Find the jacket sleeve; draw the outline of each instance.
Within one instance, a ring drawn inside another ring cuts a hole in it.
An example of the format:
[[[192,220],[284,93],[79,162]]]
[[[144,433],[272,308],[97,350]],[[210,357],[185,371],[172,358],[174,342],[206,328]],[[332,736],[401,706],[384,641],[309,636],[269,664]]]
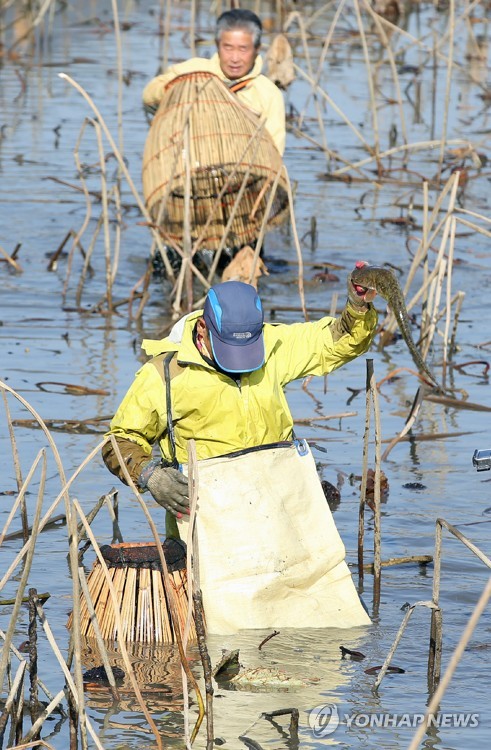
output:
[[[142,94],[143,104],[148,107],[157,108],[161,100],[164,87],[178,75],[180,74],[175,71],[175,66],[171,66],[165,73],[157,76],[150,81],[145,87]]]
[[[266,126],[280,154],[284,155],[286,137],[285,124],[285,108],[283,96],[280,90],[273,84],[272,96],[268,101],[268,103],[264,110],[266,118]]]
[[[310,375],[322,375],[333,371],[368,351],[376,331],[377,321],[377,313],[371,304],[367,313],[359,312],[347,304],[339,318],[325,317],[318,321],[310,323],[301,323],[277,326],[277,340],[275,346],[275,358],[278,378],[283,386],[292,381]]]
[[[132,384],[112,419],[108,435],[115,435],[123,458],[132,479],[136,481],[144,464],[151,459],[153,446],[165,431],[167,425],[165,384],[157,368],[150,361],[138,371]],[[122,470],[115,452],[110,442],[104,446],[102,453],[103,459],[108,469],[125,483]]]

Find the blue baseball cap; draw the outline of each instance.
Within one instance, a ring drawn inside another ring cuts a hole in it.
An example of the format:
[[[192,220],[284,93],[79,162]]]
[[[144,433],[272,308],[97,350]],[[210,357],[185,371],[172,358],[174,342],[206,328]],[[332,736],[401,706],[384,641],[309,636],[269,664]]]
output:
[[[264,315],[262,305],[255,288],[251,285],[236,281],[229,281],[213,286],[207,293],[203,314],[210,338],[214,359],[222,370],[234,373],[252,372],[262,367],[265,359],[263,332]]]

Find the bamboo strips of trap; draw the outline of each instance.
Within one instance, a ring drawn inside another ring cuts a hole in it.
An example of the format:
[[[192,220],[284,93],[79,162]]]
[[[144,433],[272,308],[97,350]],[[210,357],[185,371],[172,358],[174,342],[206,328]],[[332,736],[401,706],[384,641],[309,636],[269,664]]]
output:
[[[187,572],[185,568],[169,572],[169,584],[173,588],[178,620],[177,624],[173,622],[170,606],[165,592],[163,574],[160,569],[152,569],[144,560],[136,567],[123,564],[107,568],[120,603],[120,612],[123,628],[121,636],[125,641],[144,643],[171,644],[176,642],[175,628],[179,627],[182,633],[186,621],[188,604],[187,587]],[[116,619],[108,583],[102,565],[96,560],[87,582],[102,638],[106,640],[115,640],[118,636]],[[85,597],[81,597],[80,623],[82,635],[91,638],[95,636]],[[144,548],[155,549],[155,545],[121,544],[110,548]],[[195,640],[196,634],[192,620],[190,638]],[[68,627],[72,626],[70,616]]]
[[[191,174],[191,239],[194,244],[199,237],[204,249],[217,250],[244,179],[247,183],[229,230],[227,244],[238,248],[255,241],[264,220],[275,177],[282,167],[282,159],[268,131],[264,127],[257,129],[261,122],[255,113],[243,105],[218,77],[210,73],[199,72],[180,76],[165,86],[163,97],[148,134],[144,150],[142,178],[146,207],[155,222],[159,222],[163,238],[182,247],[187,161]],[[281,222],[288,214],[288,196],[285,178],[280,176],[267,221],[268,227]],[[184,130],[189,125],[189,154],[184,154]]]

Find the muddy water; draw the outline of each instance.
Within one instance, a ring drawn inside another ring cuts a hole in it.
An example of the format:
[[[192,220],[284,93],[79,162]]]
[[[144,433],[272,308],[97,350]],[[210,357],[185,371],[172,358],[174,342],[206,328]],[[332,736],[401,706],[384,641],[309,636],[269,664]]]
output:
[[[78,93],[56,75],[65,71],[83,86],[95,100],[115,137],[117,132],[117,65],[109,2],[79,4],[52,18],[52,35],[39,34],[36,47],[18,46],[18,60],[5,60],[0,70],[1,123],[0,158],[0,244],[10,254],[19,242],[21,274],[0,263],[0,306],[1,378],[24,397],[44,419],[69,420],[112,415],[140,363],[140,338],[157,337],[170,322],[164,285],[154,282],[142,322],[128,322],[126,312],[106,318],[72,311],[82,260],[76,255],[63,298],[68,263],[63,256],[54,271],[48,271],[48,258],[70,230],[78,231],[86,214],[84,195],[53,177],[79,187],[73,155],[82,122],[93,114]],[[371,691],[374,679],[363,671],[382,662],[402,620],[404,604],[431,599],[432,569],[409,566],[384,569],[380,610],[372,627],[358,631],[282,632],[258,652],[265,631],[208,639],[213,663],[224,648],[240,648],[241,661],[246,667],[267,666],[318,681],[285,692],[216,690],[214,735],[226,740],[226,747],[243,747],[242,734],[269,748],[295,747],[285,717],[274,724],[259,717],[262,712],[294,707],[300,711],[299,738],[302,747],[385,748],[407,747],[414,730],[406,726],[369,728],[361,713],[422,714],[428,697],[425,669],[430,620],[426,609],[417,609],[394,660],[406,673],[387,677],[377,696]],[[389,262],[406,274],[420,232],[386,222],[407,214],[408,203],[417,226],[422,221],[422,177],[431,178],[437,171],[438,149],[425,149],[410,158],[410,174],[394,173],[394,183],[325,182],[326,160],[310,142],[289,133],[285,159],[296,189],[296,213],[300,237],[309,230],[312,215],[317,218],[318,246],[313,250],[307,237],[302,244],[307,265],[304,279],[308,306],[328,311],[333,293],[345,294],[345,273],[360,256],[378,264]],[[433,553],[435,518],[444,517],[490,554],[490,474],[476,474],[470,462],[475,447],[491,447],[488,414],[425,403],[413,440],[396,446],[383,466],[390,488],[382,508],[383,558]],[[322,476],[340,487],[341,501],[334,514],[352,563],[356,557],[356,533],[364,410],[365,357],[338,374],[288,388],[289,401],[296,419],[350,411],[355,416],[301,427],[298,431],[328,451],[315,453]],[[162,41],[157,34],[157,4],[121,2],[124,80],[124,155],[137,186],[146,126],[140,103],[141,87],[157,70]],[[441,705],[444,712],[479,713],[479,727],[464,729],[445,727],[429,731],[426,748],[489,747],[487,684],[491,621],[484,614]],[[453,289],[467,293],[457,333],[457,363],[488,359],[488,350],[477,345],[491,339],[486,303],[489,296],[489,239],[461,228],[456,241]],[[436,70],[425,64],[427,53],[400,41],[398,58],[409,142],[437,139],[442,129],[446,68],[441,58]],[[490,58],[468,60],[469,28],[458,26],[455,57],[464,68],[454,76],[447,137],[473,141],[479,153],[489,158],[490,117],[482,98]],[[371,143],[372,127],[362,50],[355,35],[356,19],[350,11],[339,28],[324,80],[330,95]],[[487,579],[486,568],[456,541],[445,538],[442,583],[445,666]],[[29,585],[52,594],[45,610],[61,648],[67,650],[66,616],[71,606],[64,528],[41,534]],[[280,311],[280,306],[299,307],[294,246],[287,226],[267,236],[266,255],[272,273],[260,283],[264,304],[276,320],[297,321],[300,313]],[[132,695],[111,707],[105,694],[87,693],[88,712],[107,748],[154,747],[152,737]],[[174,654],[142,652],[134,656],[152,681],[163,688],[148,699],[167,746],[181,747],[183,726]],[[125,187],[121,256],[114,292],[115,299],[125,299],[145,269],[150,242],[129,190]],[[389,439],[401,429],[415,392],[415,380],[405,372],[381,389],[382,438]],[[365,151],[331,109],[322,107],[329,147],[352,162],[365,157]],[[100,441],[100,435],[53,431],[68,476]],[[87,511],[113,482],[97,458],[73,485],[73,494]],[[489,216],[489,175],[468,162],[470,179],[460,200],[463,207]],[[148,540],[149,530],[131,494],[120,486],[120,523],[125,540]],[[389,147],[391,126],[398,123],[394,89],[385,66],[377,76],[386,101],[378,110],[381,148]],[[442,36],[447,15],[422,4],[419,14],[408,12],[403,25],[414,36]],[[490,406],[489,383],[479,365],[453,373],[453,384],[467,392],[469,401]],[[82,303],[89,309],[105,292],[103,239],[98,240]],[[173,11],[170,59],[181,59],[188,54],[189,7],[185,2]],[[402,341],[381,352],[372,351],[377,379],[411,362]],[[322,704],[334,704],[343,720],[334,733],[315,736],[309,723],[309,711]],[[24,477],[45,439],[38,429],[18,426],[16,434]],[[8,493],[16,487],[6,420],[2,417],[0,431],[1,492]],[[95,138],[88,132],[79,146],[90,189],[100,189]],[[54,693],[61,689],[58,668],[48,644],[41,639],[42,677]],[[308,86],[298,79],[286,94],[288,104],[301,111],[308,96]],[[59,490],[58,472],[50,453],[45,508]],[[48,722],[53,748],[67,747],[66,725]],[[96,395],[74,396],[52,382],[78,384],[103,392]],[[95,527],[100,543],[112,540],[111,522],[101,514]],[[340,659],[340,644],[367,654],[363,663]],[[3,572],[19,548],[17,541],[2,546],[0,564]],[[312,104],[305,125],[310,139],[321,140]],[[314,275],[330,262],[339,281],[321,282]],[[210,41],[212,21],[202,10],[199,36]],[[26,639],[27,612],[21,613],[15,644]],[[12,416],[21,420],[31,416],[10,398]],[[370,575],[362,592],[369,611],[373,607]],[[2,527],[13,495],[1,495]],[[18,579],[14,575],[3,591],[6,597],[14,595]],[[454,433],[451,437],[419,441],[417,435]],[[93,233],[100,209],[95,203],[87,237]],[[7,628],[10,608],[0,608],[0,627]],[[438,341],[430,363],[437,372],[441,354]],[[38,482],[27,497],[32,518]],[[316,33],[326,33],[329,15],[316,24]],[[155,521],[163,526],[162,510],[152,505]],[[321,43],[311,40],[311,54],[317,58]],[[460,161],[447,161],[444,176]],[[361,714],[351,725],[342,717]],[[115,161],[108,159],[108,172],[116,171]],[[209,54],[211,46],[201,45],[200,54]]]

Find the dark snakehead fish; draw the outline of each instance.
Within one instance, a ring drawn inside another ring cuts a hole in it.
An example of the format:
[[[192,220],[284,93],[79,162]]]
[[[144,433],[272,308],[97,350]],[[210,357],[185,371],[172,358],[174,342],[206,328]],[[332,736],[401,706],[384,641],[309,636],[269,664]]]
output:
[[[354,269],[351,273],[351,282],[356,286],[374,290],[387,302],[398,323],[400,330],[418,370],[428,378],[431,385],[441,391],[438,382],[427,366],[414,342],[410,328],[409,319],[402,290],[396,277],[390,269],[375,266],[365,265]]]

